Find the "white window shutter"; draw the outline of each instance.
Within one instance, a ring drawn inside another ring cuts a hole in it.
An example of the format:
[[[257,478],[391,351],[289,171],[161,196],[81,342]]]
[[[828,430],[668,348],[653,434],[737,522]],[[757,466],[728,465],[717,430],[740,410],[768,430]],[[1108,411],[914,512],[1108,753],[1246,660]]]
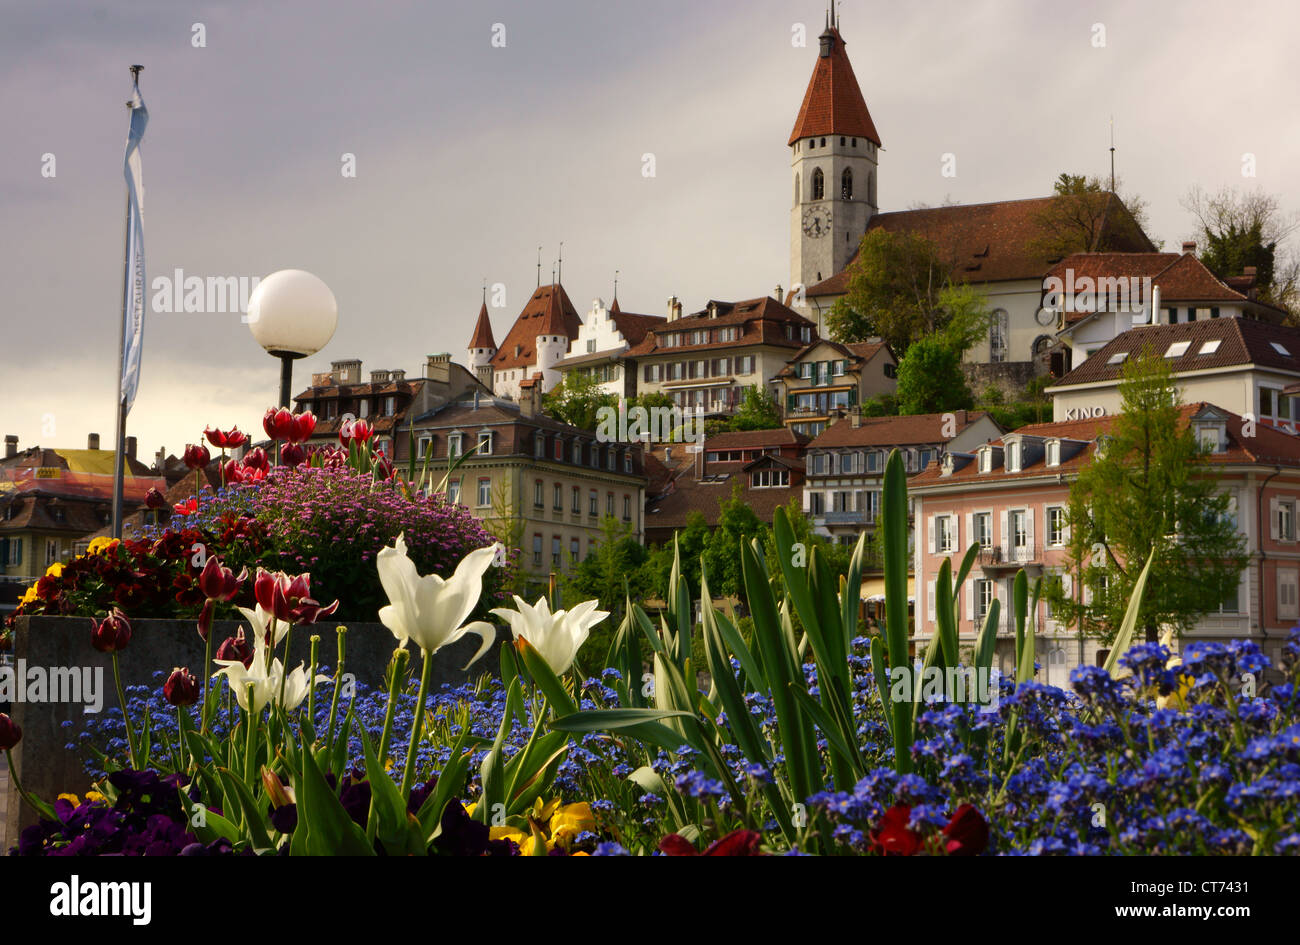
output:
[[[1073,576],[1067,572],[1061,575],[1063,591],[1066,597],[1071,598],[1073,597]]]
[[[973,513],[968,512],[965,516],[965,531],[967,546],[975,541],[975,535],[973,527]]]
[[[1062,534],[1062,543],[1068,545],[1071,540],[1071,527],[1069,523],[1069,515],[1068,506],[1062,508],[1062,520],[1064,523],[1061,534]]]
[[[950,517],[953,531],[953,550],[958,554],[964,553],[964,548],[961,540],[962,534],[960,516],[954,514]]]
[[[936,533],[935,516],[929,516],[927,519],[927,532],[928,550],[930,554],[936,554]]]
[[[927,616],[932,623],[935,619],[936,607],[936,595],[935,580],[929,580],[926,586]]]
[[[966,610],[973,622],[976,618],[977,612],[975,606],[975,594],[976,578],[969,578],[966,582],[965,594],[966,602]]]
[[[1279,540],[1278,521],[1278,501],[1275,497],[1269,500],[1269,518],[1270,538],[1275,541]]]
[[[995,538],[994,543],[1006,549],[1009,553],[1013,543],[1010,535],[1008,531],[1009,525],[1009,513],[1004,509],[999,516],[999,533]]]
[[[1027,546],[1027,555],[1031,557],[1034,555],[1035,541],[1035,527],[1036,509],[1031,506],[1026,510],[1027,534],[1026,544]]]

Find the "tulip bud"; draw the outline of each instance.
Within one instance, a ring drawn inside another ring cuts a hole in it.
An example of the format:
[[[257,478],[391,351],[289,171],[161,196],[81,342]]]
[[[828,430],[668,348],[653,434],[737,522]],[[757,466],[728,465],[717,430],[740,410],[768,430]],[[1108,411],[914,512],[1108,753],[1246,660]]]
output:
[[[226,483],[239,482],[239,465],[235,459],[231,458],[222,465],[223,478]]]
[[[210,454],[206,447],[201,444],[187,444],[183,457],[185,465],[192,470],[197,470],[206,467],[210,461]]]
[[[110,653],[125,649],[132,636],[131,626],[125,614],[115,607],[102,621],[95,621],[92,617],[92,644],[99,652]]]
[[[317,418],[309,410],[295,416],[293,426],[293,433],[290,438],[291,442],[300,443],[310,438],[314,431],[317,422]]]
[[[215,655],[215,659],[221,661],[232,661],[239,660],[247,667],[251,666],[254,656],[254,648],[248,643],[242,627],[237,632],[236,636],[228,638],[219,646]]]
[[[17,745],[22,737],[22,728],[12,721],[9,715],[0,712],[0,750],[8,751]]]
[[[292,790],[282,782],[280,776],[269,770],[266,766],[262,766],[261,771],[262,782],[273,807],[277,808],[296,803]]]
[[[243,466],[250,468],[265,471],[269,470],[269,459],[266,452],[263,448],[259,447],[248,452],[243,459]]]
[[[145,504],[148,509],[153,510],[159,510],[166,507],[167,504],[166,499],[162,492],[156,488],[150,488],[146,494],[145,499]]]
[[[200,694],[200,688],[197,678],[186,668],[175,668],[164,684],[164,695],[168,703],[177,707],[193,705],[197,702]]]
[[[280,458],[283,465],[294,468],[306,460],[306,453],[302,446],[295,442],[291,442],[284,445],[281,449]]]
[[[268,409],[263,419],[263,427],[268,436],[274,440],[289,440],[294,431],[294,416],[286,407]]]
[[[351,432],[351,438],[361,443],[367,442],[372,436],[374,432],[373,428],[364,420],[357,420],[353,422]]]

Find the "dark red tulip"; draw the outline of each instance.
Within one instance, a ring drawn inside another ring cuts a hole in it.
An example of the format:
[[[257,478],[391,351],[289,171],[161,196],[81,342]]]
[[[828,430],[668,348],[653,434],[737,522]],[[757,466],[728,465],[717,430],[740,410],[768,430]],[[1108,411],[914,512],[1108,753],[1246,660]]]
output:
[[[314,431],[318,419],[308,410],[294,416],[292,434],[289,438],[291,443],[301,443],[310,438]]]
[[[373,461],[373,468],[377,478],[386,480],[392,478],[394,471],[394,467],[381,450],[375,457]]]
[[[13,722],[9,715],[0,712],[0,750],[8,751],[17,745],[22,737],[22,728]]]
[[[876,853],[910,856],[918,852],[922,844],[922,836],[910,828],[910,807],[905,805],[895,805],[886,811],[877,827],[871,829],[870,836]]]
[[[290,439],[294,431],[294,416],[286,407],[268,409],[263,419],[263,427],[269,438],[277,441]]]
[[[306,453],[303,447],[299,443],[291,442],[282,446],[280,454],[281,463],[285,466],[292,468],[296,467],[305,461],[306,457]]]
[[[184,463],[189,469],[194,470],[205,468],[210,461],[211,457],[209,452],[206,447],[201,444],[187,444],[183,456]]]
[[[145,504],[148,509],[155,510],[159,510],[167,506],[166,499],[162,492],[156,488],[150,488],[146,494],[145,499]]]
[[[215,660],[228,661],[240,660],[247,667],[251,666],[254,656],[254,648],[246,638],[242,626],[234,637],[227,638],[218,648],[215,655]]]
[[[119,609],[115,608],[101,621],[95,621],[92,617],[92,644],[99,652],[110,653],[125,649],[131,638],[132,632],[129,620]]]
[[[740,829],[733,832],[711,844],[702,854],[689,841],[677,834],[666,835],[660,842],[659,848],[666,856],[760,856],[759,847],[762,838],[757,831]]]
[[[215,430],[205,427],[205,436],[212,445],[222,449],[234,449],[248,442],[249,437],[240,431],[237,426],[227,431]]]
[[[176,707],[193,705],[197,702],[200,694],[200,688],[197,678],[186,668],[175,668],[164,684],[164,695],[167,702]]]
[[[247,577],[247,570],[243,570],[237,575],[230,569],[223,566],[216,556],[209,556],[199,577],[200,589],[208,600],[229,602],[236,596]]]
[[[296,624],[313,624],[321,617],[334,613],[338,606],[338,600],[324,608],[310,596],[310,573],[305,573],[292,577],[280,572],[269,572],[259,569],[254,582],[254,596],[263,609],[273,614],[278,620]]]
[[[259,469],[265,472],[269,470],[270,466],[270,461],[265,449],[258,447],[249,451],[243,458],[243,465],[248,468]]]
[[[951,855],[978,855],[986,849],[989,838],[989,829],[986,820],[974,806],[969,804],[961,804],[942,831],[944,838],[946,851]]]

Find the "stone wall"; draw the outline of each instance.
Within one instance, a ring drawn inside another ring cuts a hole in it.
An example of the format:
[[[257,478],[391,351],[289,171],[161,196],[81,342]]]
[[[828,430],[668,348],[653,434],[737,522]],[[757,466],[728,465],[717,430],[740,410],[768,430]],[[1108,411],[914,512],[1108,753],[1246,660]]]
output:
[[[982,398],[983,393],[987,387],[994,386],[1001,389],[1007,402],[1012,402],[1024,399],[1028,383],[1035,377],[1044,372],[1037,361],[990,363],[963,363],[962,368],[977,402]]]
[[[83,702],[13,702],[10,715],[23,729],[23,739],[13,751],[15,769],[25,789],[50,803],[65,791],[82,795],[90,786],[80,752],[64,748],[74,739],[62,723],[76,720],[85,713]],[[90,642],[90,619],[82,617],[19,617],[15,624],[12,655],[15,667],[64,667],[102,671],[103,710],[119,705],[113,681],[111,657],[94,650]],[[160,688],[173,667],[185,666],[198,676],[205,657],[205,643],[199,638],[193,620],[136,620],[130,645],[118,655],[123,686],[144,685]],[[379,686],[397,644],[391,632],[379,623],[350,623],[346,639],[346,671],[366,686]],[[480,673],[499,671],[499,656],[494,647],[466,673],[463,668],[482,641],[473,635],[439,651],[434,660],[432,692],[444,684],[457,685]],[[294,630],[288,667],[309,663],[311,634],[320,635],[319,663],[334,667],[337,651],[335,623]],[[11,791],[6,813],[6,841],[15,845],[22,828],[34,822],[35,814]],[[215,647],[243,625],[240,621],[218,621],[213,629]],[[417,675],[421,662],[417,648],[408,644],[412,656],[407,666]],[[327,684],[321,684],[317,698],[333,692]],[[163,679],[154,679],[154,672],[163,671]]]

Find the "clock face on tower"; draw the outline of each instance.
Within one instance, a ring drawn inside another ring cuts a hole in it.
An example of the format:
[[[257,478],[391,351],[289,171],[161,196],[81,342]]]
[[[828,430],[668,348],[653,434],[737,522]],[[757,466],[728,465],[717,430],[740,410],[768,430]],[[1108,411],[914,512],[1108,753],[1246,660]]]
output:
[[[829,233],[831,225],[831,212],[828,206],[813,206],[804,211],[802,218],[802,229],[805,235],[811,238],[819,238]]]

